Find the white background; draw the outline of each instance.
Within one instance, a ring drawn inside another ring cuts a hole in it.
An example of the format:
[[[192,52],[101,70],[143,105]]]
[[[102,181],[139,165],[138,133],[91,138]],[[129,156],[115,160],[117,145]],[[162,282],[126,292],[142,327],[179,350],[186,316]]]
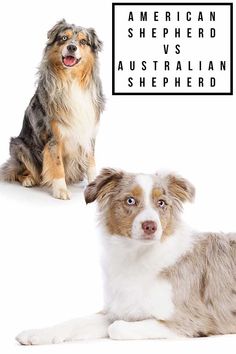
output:
[[[204,231],[236,231],[236,143],[235,96],[140,96],[111,96],[111,1],[45,1],[5,1],[0,13],[1,52],[0,59],[1,75],[0,162],[7,160],[9,138],[18,134],[21,128],[24,111],[35,89],[35,74],[46,39],[47,30],[58,20],[64,17],[69,21],[84,26],[93,26],[104,43],[104,49],[100,56],[101,74],[105,94],[107,98],[106,111],[102,114],[96,153],[98,169],[105,166],[118,167],[131,171],[153,172],[165,168],[179,172],[195,184],[197,191],[195,204],[186,206],[184,217],[192,226]],[[102,305],[102,290],[95,221],[95,206],[85,206],[82,189],[77,186],[71,187],[72,197],[70,201],[54,200],[47,191],[36,188],[25,189],[19,185],[0,183],[0,190],[0,278],[0,353],[84,353],[137,352],[164,353],[235,352],[236,336],[230,336],[174,341],[119,342],[106,340],[38,347],[21,347],[14,340],[14,336],[23,329],[45,326],[100,310]]]

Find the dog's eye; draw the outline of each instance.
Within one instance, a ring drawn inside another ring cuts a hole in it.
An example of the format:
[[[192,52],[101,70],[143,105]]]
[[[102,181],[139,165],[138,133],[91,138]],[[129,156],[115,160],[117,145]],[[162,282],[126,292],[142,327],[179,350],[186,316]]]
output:
[[[69,38],[65,35],[63,37],[62,35],[62,40],[65,41]]]
[[[128,197],[130,198],[127,198],[126,203],[131,206],[131,205],[135,205],[136,204],[136,200],[132,197]]]
[[[160,208],[164,208],[167,204],[164,200],[161,199],[157,201],[159,202],[157,203]]]
[[[86,45],[87,43],[88,42],[84,39],[80,40],[79,44],[80,42],[80,45]]]

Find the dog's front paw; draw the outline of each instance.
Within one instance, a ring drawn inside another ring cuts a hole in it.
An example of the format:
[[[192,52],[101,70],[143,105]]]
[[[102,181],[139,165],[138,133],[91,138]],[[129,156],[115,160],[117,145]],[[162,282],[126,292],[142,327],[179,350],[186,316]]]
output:
[[[129,339],[128,330],[127,325],[126,327],[127,322],[120,320],[114,322],[109,326],[108,331],[109,337],[112,339],[120,340],[125,339]]]
[[[57,199],[68,200],[70,199],[70,192],[66,189],[53,189],[53,197]]]
[[[52,185],[53,190],[52,193],[54,198],[59,199],[66,200],[70,199],[70,193],[67,188],[64,179],[57,179],[53,181],[53,187]]]
[[[34,345],[51,344],[55,344],[64,342],[67,339],[59,333],[53,331],[49,329],[36,329],[34,330],[30,330],[24,331],[17,335],[16,339],[20,344],[25,345]]]

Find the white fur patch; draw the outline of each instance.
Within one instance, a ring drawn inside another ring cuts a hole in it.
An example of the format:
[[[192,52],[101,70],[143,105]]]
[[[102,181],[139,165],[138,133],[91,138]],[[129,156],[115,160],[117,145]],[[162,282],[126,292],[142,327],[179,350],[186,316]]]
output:
[[[160,276],[160,272],[164,269],[176,263],[178,259],[191,249],[193,243],[192,238],[192,233],[187,227],[181,226],[176,232],[163,242],[158,241],[146,243],[136,240],[118,236],[103,235],[104,254],[103,263],[103,269],[105,277],[104,287],[105,291],[105,308],[108,312],[111,319],[114,320],[120,319],[130,321],[141,320],[151,318],[155,318],[161,320],[166,320],[171,318],[175,311],[172,299],[173,294],[171,284]]]
[[[78,46],[76,52],[75,52],[72,54],[76,57],[75,58],[79,59],[81,58],[81,54],[80,49]],[[65,46],[62,51],[62,56],[65,57],[71,54],[68,52],[67,46]],[[72,41],[70,44],[74,44]]]
[[[135,217],[132,227],[132,238],[135,239],[139,240],[143,239],[142,235],[143,237],[144,232],[142,228],[142,223],[146,221],[154,221],[157,225],[157,230],[153,235],[153,239],[156,240],[160,240],[163,231],[160,219],[158,214],[153,208],[149,207],[147,207]],[[150,241],[151,240],[147,241],[150,242]]]
[[[106,338],[108,335],[107,331],[109,323],[104,315],[100,314],[96,314],[91,316],[83,318],[79,318],[62,323],[58,325],[46,328],[29,330],[19,333],[16,339],[19,343],[26,345],[37,344],[48,344],[61,343],[66,341],[70,341],[84,339]]]
[[[142,223],[146,221],[154,221],[157,225],[157,230],[154,235],[153,234],[154,239],[160,239],[163,231],[162,228],[161,222],[158,214],[156,210],[153,208],[152,203],[152,199],[153,179],[151,175],[149,175],[141,174],[136,176],[136,181],[138,185],[142,188],[144,197],[144,208],[135,218],[133,222],[132,229],[132,238],[141,240],[143,237],[144,232],[142,228]]]
[[[96,115],[92,99],[93,93],[91,89],[81,89],[77,83],[73,82],[69,90],[68,99],[68,105],[71,109],[71,115],[70,119],[66,119],[67,123],[69,121],[71,125],[59,124],[60,133],[65,142],[65,152],[70,155],[77,154],[79,146],[80,146],[87,152],[91,151],[91,143],[92,139],[96,137]]]
[[[108,312],[111,320],[121,319],[130,321],[147,319],[153,317],[163,320],[170,318],[173,312],[172,293],[171,285],[163,279],[159,278],[156,264],[156,259],[155,254],[152,254],[152,246],[144,244],[139,241],[113,236],[105,236],[105,257],[103,265],[103,269],[105,274],[105,308]]]
[[[142,189],[144,194],[145,206],[149,206],[150,204],[150,198],[153,186],[153,179],[151,175],[141,174],[140,174],[136,176],[135,179],[137,183]]]
[[[89,166],[87,170],[87,175],[88,181],[89,183],[93,181],[95,179],[96,175],[96,167],[94,166]]]
[[[162,339],[166,338],[171,339],[176,339],[181,337],[169,329],[164,325],[153,319],[148,319],[142,321],[132,322],[122,321],[124,320],[116,321],[110,325],[108,329],[109,337],[113,339],[120,340],[126,340],[155,339]]]
[[[59,199],[64,199],[62,200],[70,199],[70,194],[68,190],[66,185],[65,180],[64,178],[60,178],[58,179],[54,179],[52,183],[53,197]]]

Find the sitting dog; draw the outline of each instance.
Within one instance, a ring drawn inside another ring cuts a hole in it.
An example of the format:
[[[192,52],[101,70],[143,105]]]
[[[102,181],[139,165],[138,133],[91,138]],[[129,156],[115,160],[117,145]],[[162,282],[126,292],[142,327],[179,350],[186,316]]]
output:
[[[90,317],[71,321],[45,329],[32,330],[23,332],[16,337],[21,344],[34,344],[55,343],[83,339],[109,337],[113,339],[142,339],[192,337],[208,336],[217,334],[236,333],[236,234],[225,234],[201,233],[191,230],[181,221],[180,214],[184,202],[193,200],[195,192],[193,186],[185,179],[174,174],[161,174],[151,175],[127,173],[111,169],[104,169],[101,173],[85,190],[85,198],[87,203],[98,200],[104,258],[103,260],[105,305],[103,311]]]
[[[10,158],[1,169],[1,178],[7,181],[19,181],[23,186],[28,187],[41,184],[52,186],[53,197],[61,199],[69,199],[69,194],[66,183],[75,183],[83,180],[86,174],[90,183],[95,177],[95,169],[94,152],[95,140],[100,114],[103,109],[104,101],[98,70],[97,52],[101,50],[102,44],[92,27],[87,29],[68,24],[64,19],[55,25],[48,33],[48,39],[39,71],[39,77],[37,89],[25,113],[22,129],[19,136],[10,140]]]

